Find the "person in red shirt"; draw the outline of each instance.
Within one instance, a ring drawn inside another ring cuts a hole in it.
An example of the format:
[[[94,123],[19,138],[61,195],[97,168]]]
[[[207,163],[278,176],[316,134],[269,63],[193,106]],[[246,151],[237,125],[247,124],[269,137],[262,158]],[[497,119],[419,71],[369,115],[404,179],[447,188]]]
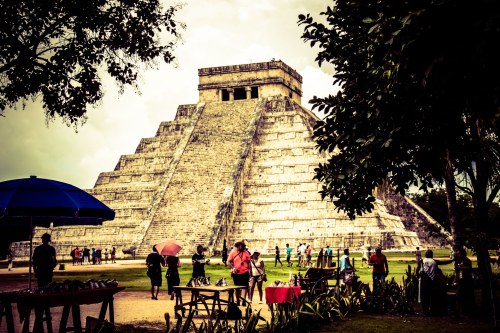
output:
[[[248,302],[248,288],[250,275],[249,270],[249,265],[251,258],[249,253],[246,249],[246,246],[244,242],[236,242],[234,248],[229,255],[228,260],[229,266],[231,270],[231,274],[233,279],[234,285],[238,286],[242,286],[246,287],[244,295],[245,298]],[[237,303],[239,306],[241,294],[241,290],[236,290],[236,295]]]
[[[382,249],[379,245],[375,251],[375,253],[371,255],[369,259],[369,263],[372,267],[372,274],[373,284],[374,290],[377,285],[384,282],[389,272],[388,264],[386,256],[382,253]]]

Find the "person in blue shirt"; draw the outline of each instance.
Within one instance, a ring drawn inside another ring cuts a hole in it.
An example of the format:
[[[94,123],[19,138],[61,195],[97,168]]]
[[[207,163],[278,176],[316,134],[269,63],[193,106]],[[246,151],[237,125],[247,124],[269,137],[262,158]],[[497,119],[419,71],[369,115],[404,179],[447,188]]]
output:
[[[346,270],[352,269],[352,266],[350,262],[349,253],[349,249],[344,249],[344,253],[342,257],[340,259],[340,272],[342,275],[345,271]]]
[[[324,252],[324,259],[323,257],[324,263],[324,267],[332,267],[332,264],[333,252],[329,245],[327,245]]]
[[[292,268],[293,264],[291,261],[291,255],[292,249],[288,243],[286,245],[286,256],[287,266]]]

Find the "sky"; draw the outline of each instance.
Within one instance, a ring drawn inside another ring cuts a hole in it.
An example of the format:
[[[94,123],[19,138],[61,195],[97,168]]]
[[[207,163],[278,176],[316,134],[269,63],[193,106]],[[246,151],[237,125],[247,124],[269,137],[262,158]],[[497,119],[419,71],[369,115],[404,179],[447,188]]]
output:
[[[141,138],[153,137],[162,121],[172,120],[179,105],[198,103],[198,79],[197,70],[201,68],[271,61],[278,58],[299,72],[303,78],[303,89],[302,105],[311,110],[308,101],[314,96],[326,96],[337,91],[333,84],[333,67],[324,64],[320,68],[314,60],[318,52],[300,38],[303,28],[297,26],[298,14],[310,13],[319,20],[320,14],[332,1],[314,0],[185,0],[182,9],[177,12],[175,19],[187,25],[175,51],[176,63],[160,65],[157,69],[144,71],[139,82],[140,93],[129,87],[120,95],[117,86],[108,76],[104,81],[104,99],[99,105],[89,110],[87,122],[76,131],[73,127],[66,127],[59,118],[47,125],[40,100],[28,101],[25,108],[8,109],[0,120],[0,181],[28,177],[32,175],[66,182],[85,189],[93,188],[99,172],[113,171],[121,155],[134,153]]]

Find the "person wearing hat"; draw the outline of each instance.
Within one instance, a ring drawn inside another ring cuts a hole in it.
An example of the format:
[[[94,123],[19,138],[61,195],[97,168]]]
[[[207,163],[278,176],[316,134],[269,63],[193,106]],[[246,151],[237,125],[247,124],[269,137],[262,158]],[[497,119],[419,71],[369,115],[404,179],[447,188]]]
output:
[[[56,253],[55,248],[48,243],[51,241],[51,235],[47,233],[44,233],[41,238],[42,240],[42,244],[36,247],[33,253],[32,259],[34,272],[37,279],[38,287],[43,287],[47,285],[52,282],[53,275],[53,271],[57,264]]]
[[[246,287],[244,296],[247,297],[248,295],[248,288],[250,275],[249,271],[250,255],[246,249],[246,246],[244,242],[236,242],[233,251],[229,254],[228,261],[230,267],[234,285],[237,286],[242,286]],[[239,305],[240,301],[241,294],[241,290],[237,288],[236,293],[237,304]]]
[[[253,249],[250,263],[250,267],[249,298],[250,302],[252,301],[255,287],[256,284],[258,289],[259,295],[259,304],[262,304],[263,300],[263,282],[267,281],[265,270],[264,261],[259,259],[260,253],[257,249]]]
[[[375,251],[375,253],[371,255],[369,259],[369,263],[372,267],[372,274],[373,284],[374,290],[381,283],[385,282],[385,279],[389,273],[388,264],[386,256],[382,252],[382,247],[378,246]]]

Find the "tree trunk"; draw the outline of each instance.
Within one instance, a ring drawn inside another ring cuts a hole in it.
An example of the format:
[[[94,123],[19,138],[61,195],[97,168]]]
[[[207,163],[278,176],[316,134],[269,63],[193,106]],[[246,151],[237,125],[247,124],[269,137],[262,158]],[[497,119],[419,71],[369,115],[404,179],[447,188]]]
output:
[[[488,243],[486,238],[482,233],[477,237],[476,244],[476,251],[479,271],[481,278],[481,314],[487,319],[493,319],[493,323],[495,327],[497,326],[496,317],[496,293],[492,278],[491,264],[487,246]]]
[[[476,160],[476,180],[474,184],[474,195],[473,200],[474,212],[477,235],[475,247],[478,262],[478,266],[481,278],[481,289],[482,293],[481,302],[481,313],[487,318],[492,318],[496,328],[496,294],[495,285],[493,281],[491,266],[491,261],[488,250],[488,241],[486,235],[488,220],[488,216],[489,206],[487,202],[488,167],[487,163],[482,157],[484,156],[479,156]]]
[[[450,225],[450,228],[453,240],[453,251],[457,250],[463,247],[464,244],[463,239],[463,226],[460,222],[458,218],[458,213],[455,182],[453,163],[450,156],[449,151],[447,151],[445,170],[444,176],[448,211],[448,217]]]

